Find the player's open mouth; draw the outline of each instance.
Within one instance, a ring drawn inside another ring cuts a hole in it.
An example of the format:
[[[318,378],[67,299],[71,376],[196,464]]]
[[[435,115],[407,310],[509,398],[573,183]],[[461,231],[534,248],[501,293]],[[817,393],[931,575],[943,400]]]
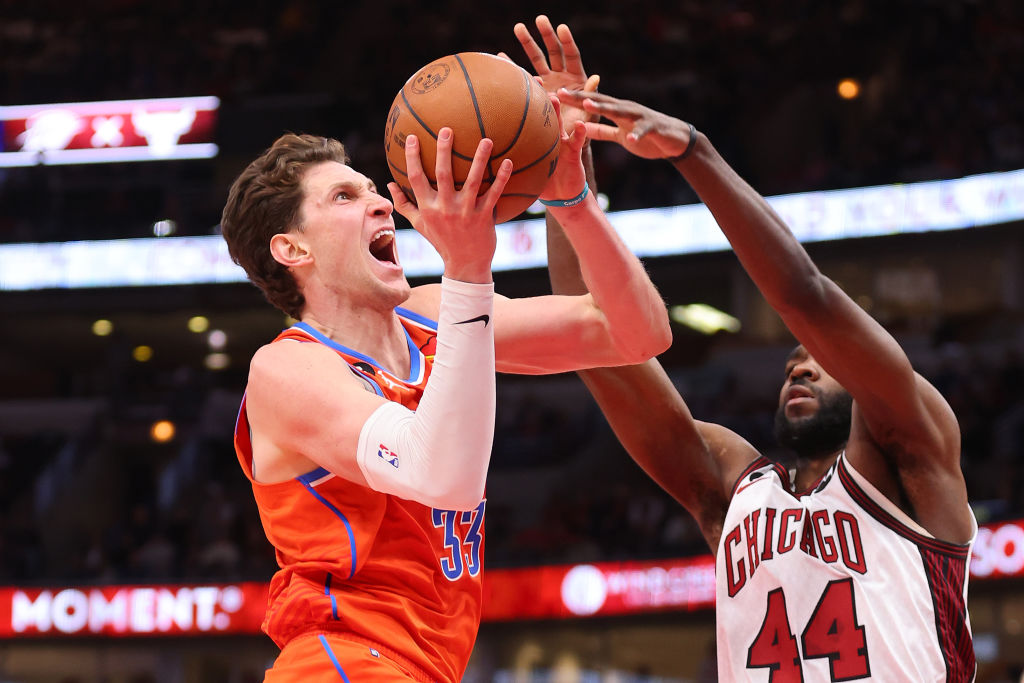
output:
[[[395,237],[395,230],[386,228],[376,232],[371,240],[369,247],[370,253],[376,260],[394,265],[398,265]]]

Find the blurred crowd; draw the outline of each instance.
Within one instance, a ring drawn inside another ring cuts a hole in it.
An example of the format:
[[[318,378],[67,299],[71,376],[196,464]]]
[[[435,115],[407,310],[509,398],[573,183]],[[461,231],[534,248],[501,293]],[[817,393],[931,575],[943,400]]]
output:
[[[543,11],[572,26],[588,69],[602,76],[602,89],[693,121],[757,189],[766,194],[955,177],[1024,166],[1024,86],[1015,69],[1024,61],[1024,6],[1014,0],[928,2],[904,0],[673,2],[642,0],[625,7],[610,1],[489,4],[484,22],[476,0],[450,0],[428,4],[397,0],[368,3],[320,3],[309,0],[206,3],[195,0],[173,0],[156,4],[138,0],[16,3],[0,2],[0,105],[167,96],[216,95],[222,100],[218,160],[170,164],[120,164],[117,168],[67,167],[0,172],[0,242],[148,236],[153,220],[174,220],[180,234],[207,234],[215,229],[228,182],[241,166],[285,130],[326,134],[345,141],[354,163],[382,186],[388,177],[382,146],[383,121],[396,91],[421,66],[451,51],[504,51],[526,65],[511,28]],[[600,184],[616,209],[686,203],[694,197],[669,167],[634,160],[608,145],[597,151]],[[848,102],[835,94],[842,78],[857,79],[861,96]]]
[[[466,50],[504,51],[526,64],[510,28],[542,11],[571,25],[589,71],[602,74],[601,89],[686,118],[708,133],[741,173],[765,194],[953,177],[1024,167],[1024,83],[1014,71],[1024,60],[1024,6],[1014,0],[928,2],[904,0],[673,2],[642,0],[625,9],[612,1],[491,4],[484,22],[474,1],[323,3],[304,0],[209,3],[194,0],[15,3],[0,1],[0,104],[200,95],[220,96],[219,158],[207,161],[0,169],[0,242],[146,237],[157,220],[174,220],[179,235],[215,232],[227,185],[243,164],[286,129],[343,138],[355,163],[380,183],[387,177],[381,141],[384,117],[404,78],[439,55]],[[0,580],[128,580],[269,575],[274,566],[245,481],[236,469],[228,433],[245,375],[178,369],[154,374],[110,364],[102,378],[71,378],[48,395],[94,398],[99,402],[81,429],[0,430]],[[563,378],[538,384],[504,380],[490,491],[488,555],[495,565],[686,554],[704,549],[689,517],[630,463],[578,381]],[[1024,368],[1019,355],[949,347],[930,375],[961,419],[968,486],[982,517],[1021,514],[1024,471],[1017,462],[1024,430]],[[734,369],[725,368],[695,383],[683,369],[675,375],[699,418],[723,422],[770,452],[773,397],[744,395]],[[642,162],[606,145],[595,151],[600,185],[614,210],[691,202],[695,198],[669,166]],[[168,444],[151,444],[146,431],[153,416],[169,412],[181,425]],[[857,79],[861,97],[846,102],[835,94],[841,78]]]
[[[161,380],[153,377],[154,392],[134,395],[131,405],[104,405],[80,434],[68,437],[50,429],[0,440],[0,582],[94,582],[267,579],[276,568],[272,550],[265,539],[248,484],[235,460],[229,430],[240,394],[229,382],[210,382],[202,376],[181,372],[166,379],[177,390],[160,392]],[[501,377],[497,428],[488,488],[486,560],[491,567],[536,564],[686,556],[708,551],[693,519],[629,460],[584,387],[573,374],[545,378]],[[1024,448],[1024,350],[1019,340],[994,348],[945,344],[914,360],[954,406],[963,432],[963,465],[971,501],[981,522],[1024,517],[1024,467],[1019,456]],[[737,431],[764,452],[785,462],[787,454],[776,447],[771,431],[775,405],[774,386],[761,391],[737,380],[746,373],[742,366],[714,360],[698,367],[671,369],[670,374],[698,419],[718,422]],[[178,419],[178,435],[166,444],[147,441],[137,408],[169,401],[164,410]],[[60,468],[68,469],[67,482],[59,479]]]

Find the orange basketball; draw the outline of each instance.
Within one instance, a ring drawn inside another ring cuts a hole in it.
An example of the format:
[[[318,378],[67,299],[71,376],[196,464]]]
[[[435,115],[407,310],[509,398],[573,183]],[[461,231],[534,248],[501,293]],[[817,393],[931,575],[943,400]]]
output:
[[[554,109],[544,88],[521,67],[493,55],[467,52],[446,56],[420,69],[405,84],[394,100],[386,124],[385,149],[392,176],[410,198],[415,199],[407,175],[404,149],[406,136],[413,134],[419,137],[424,171],[433,185],[438,130],[446,125],[453,130],[453,172],[456,188],[460,188],[468,173],[478,142],[486,136],[495,143],[480,193],[488,188],[501,161],[509,157],[514,165],[511,177],[497,205],[497,222],[507,221],[519,215],[537,199],[556,166],[560,139],[560,129]]]

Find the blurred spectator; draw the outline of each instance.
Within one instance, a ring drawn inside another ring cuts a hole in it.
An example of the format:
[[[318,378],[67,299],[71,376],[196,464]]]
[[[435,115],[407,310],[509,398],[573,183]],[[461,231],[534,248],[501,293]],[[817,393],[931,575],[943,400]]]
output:
[[[221,97],[220,157],[212,161],[0,169],[0,242],[149,237],[155,220],[173,218],[181,235],[214,233],[228,183],[242,163],[286,129],[337,136],[379,186],[388,178],[381,141],[385,113],[401,83],[419,67],[446,52],[502,49],[524,64],[510,27],[542,10],[571,25],[589,68],[609,91],[681,115],[707,131],[740,172],[765,194],[935,179],[1024,167],[1024,84],[1014,69],[1024,61],[1024,4],[1014,1],[922,3],[916,0],[816,2],[667,3],[643,0],[625,10],[609,1],[541,6],[491,4],[483,23],[475,0],[323,5],[303,0],[212,3],[175,0],[163,3],[5,3],[0,28],[0,105],[213,94]],[[245,367],[215,377],[185,366],[150,367],[130,361],[128,339],[118,338],[105,347],[110,356],[85,371],[70,369],[47,382],[18,381],[3,387],[4,396],[94,397],[102,406],[89,434],[0,433],[0,579],[105,581],[269,577],[277,566],[231,446],[230,426],[245,379]],[[530,479],[532,489],[493,487],[487,509],[489,564],[578,561],[705,552],[693,520],[630,462],[578,381],[502,378],[491,481]],[[1024,516],[1024,366],[1019,339],[999,349],[955,340],[939,328],[929,375],[959,416],[968,489],[981,521]],[[774,400],[744,393],[733,367],[668,368],[698,418],[727,425],[770,453]],[[639,161],[612,145],[594,145],[599,181],[614,210],[692,202],[695,197],[670,166]],[[141,437],[153,414],[170,415],[179,423],[179,441],[158,448]],[[74,487],[34,487],[68,448],[76,453]],[[834,94],[839,78],[857,78],[862,96],[843,101]],[[387,40],[365,26],[380,25],[382,12],[403,18],[387,23]],[[73,514],[55,509],[74,493]]]
[[[174,218],[181,234],[209,234],[216,226],[226,186],[242,158],[250,158],[285,130],[333,135],[344,140],[354,161],[381,185],[389,176],[381,142],[384,118],[396,91],[416,69],[443,54],[468,50],[505,51],[525,64],[510,28],[542,11],[572,26],[589,68],[611,92],[681,116],[707,131],[742,175],[764,194],[945,178],[1024,166],[1024,89],[1013,68],[1024,61],[1023,6],[1013,0],[943,2],[844,0],[837,5],[812,2],[685,3],[671,7],[649,0],[632,4],[628,13],[611,3],[488,6],[488,22],[479,22],[477,2],[452,0],[427,5],[391,0],[355,7],[305,2],[206,3],[180,0],[169,3],[84,3],[54,12],[50,2],[6,3],[0,29],[0,105],[198,95],[221,97],[220,158],[215,161],[16,169],[0,175],[0,241],[45,241],[149,236],[154,220]],[[616,210],[691,202],[695,198],[670,167],[647,164],[610,145],[598,145],[596,151],[600,185]],[[862,95],[850,101],[838,98],[835,87],[843,77],[859,80]],[[386,18],[386,48],[379,32],[362,30]],[[423,26],[430,26],[430,40],[423,40]]]

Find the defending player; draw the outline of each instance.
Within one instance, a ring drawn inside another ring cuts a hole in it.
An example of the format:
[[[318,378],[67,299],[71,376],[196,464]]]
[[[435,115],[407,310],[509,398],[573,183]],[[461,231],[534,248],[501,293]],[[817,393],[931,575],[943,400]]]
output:
[[[372,182],[349,165],[340,142],[311,136],[284,135],[234,181],[221,222],[231,253],[273,304],[301,321],[255,353],[235,435],[238,458],[252,486],[267,537],[275,546],[280,569],[273,579],[264,629],[283,650],[266,681],[373,680],[457,681],[462,676],[480,621],[485,479],[493,435],[495,370],[528,373],[558,372],[588,366],[639,362],[667,348],[671,337],[663,303],[639,263],[617,237],[591,195],[576,204],[554,207],[582,260],[592,295],[513,300],[494,295],[490,268],[496,241],[492,211],[512,170],[505,159],[487,193],[477,196],[493,144],[481,141],[464,188],[455,190],[451,174],[452,134],[446,127],[439,132],[435,191],[422,172],[417,138],[407,138],[406,155],[415,205],[392,183],[394,204],[378,194]],[[445,266],[441,284],[410,289],[398,260],[392,211],[397,207],[440,253]],[[542,196],[552,200],[578,196],[585,181],[580,156],[585,137],[582,122],[563,138],[558,169]]]
[[[976,670],[966,600],[968,555],[977,530],[959,464],[959,430],[954,414],[936,389],[915,372],[896,341],[819,270],[771,207],[725,163],[708,140],[688,124],[635,103],[594,93],[559,90],[560,101],[616,124],[586,123],[589,138],[616,142],[640,157],[670,160],[709,207],[749,275],[800,342],[786,362],[777,418],[778,437],[798,455],[793,473],[765,458],[738,435],[718,425],[696,421],[656,360],[635,367],[588,370],[580,373],[632,458],[695,516],[710,547],[717,552],[717,633],[720,680],[786,683],[801,681],[970,681]],[[553,290],[565,293],[586,291],[567,245],[550,219],[549,256]],[[519,35],[537,70],[549,68],[530,37]],[[549,50],[554,32],[537,22]]]

